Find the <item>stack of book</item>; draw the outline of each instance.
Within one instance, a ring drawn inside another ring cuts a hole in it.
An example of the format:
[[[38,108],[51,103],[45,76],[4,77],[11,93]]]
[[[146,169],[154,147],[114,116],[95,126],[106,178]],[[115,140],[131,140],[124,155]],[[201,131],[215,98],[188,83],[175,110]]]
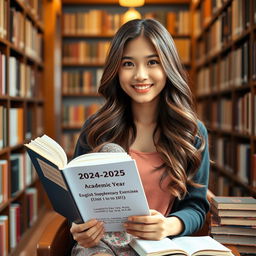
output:
[[[218,196],[213,198],[211,206],[211,227],[210,232],[212,237],[219,242],[223,244],[227,244],[236,246],[239,251],[241,255],[256,255],[256,199],[249,197],[224,197]]]

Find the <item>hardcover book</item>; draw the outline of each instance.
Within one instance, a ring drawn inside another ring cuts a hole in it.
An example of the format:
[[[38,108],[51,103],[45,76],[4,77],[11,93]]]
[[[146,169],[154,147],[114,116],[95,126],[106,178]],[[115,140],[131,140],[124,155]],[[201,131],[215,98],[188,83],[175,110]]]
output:
[[[211,208],[211,212],[215,215],[216,215],[220,217],[256,217],[256,210],[246,210],[226,209],[218,209],[214,206],[212,204]]]
[[[84,154],[72,160],[68,163],[66,154],[60,145],[45,134],[25,145],[29,155],[47,194],[55,211],[67,218],[70,222],[81,223],[94,218],[104,222],[106,232],[111,231],[124,231],[123,222],[127,221],[128,216],[135,215],[150,215],[147,201],[135,161],[125,152],[113,153],[115,152],[100,152]]]
[[[250,236],[254,236],[256,240],[256,226],[248,226],[238,225],[240,226],[234,225],[223,225],[219,224],[215,218],[213,218],[211,219],[211,223],[210,230],[211,234],[224,234],[228,236],[229,235],[235,235]]]
[[[130,242],[130,246],[141,256],[149,256],[172,255],[195,256],[233,256],[231,250],[209,236],[183,236],[185,237],[172,238],[174,239],[165,238],[159,241],[137,239],[137,237]]]
[[[217,223],[219,225],[228,225],[245,226],[256,226],[256,218],[244,217],[220,217],[215,215],[211,215],[211,221]]]
[[[213,197],[212,202],[214,206],[218,209],[228,209],[247,210],[256,210],[256,199],[255,199],[252,197],[231,197],[215,196],[217,197]]]

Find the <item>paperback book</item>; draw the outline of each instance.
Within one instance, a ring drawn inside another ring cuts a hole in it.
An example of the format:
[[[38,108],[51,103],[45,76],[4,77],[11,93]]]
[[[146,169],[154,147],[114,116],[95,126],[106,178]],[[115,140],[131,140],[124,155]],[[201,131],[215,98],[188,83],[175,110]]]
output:
[[[67,157],[61,146],[55,141],[46,135],[43,135],[25,145],[29,155],[47,194],[55,211],[67,218],[70,222],[81,223],[94,218],[104,222],[106,232],[111,231],[124,231],[123,224],[130,215],[150,215],[147,201],[135,161],[125,152],[100,152],[84,154],[72,160],[68,163]]]

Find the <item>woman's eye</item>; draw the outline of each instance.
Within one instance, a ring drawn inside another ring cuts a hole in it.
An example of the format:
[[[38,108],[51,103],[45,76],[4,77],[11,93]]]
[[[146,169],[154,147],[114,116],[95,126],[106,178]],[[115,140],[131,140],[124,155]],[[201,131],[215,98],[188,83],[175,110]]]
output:
[[[159,61],[155,60],[149,60],[148,64],[150,65],[154,65],[159,64]]]
[[[128,61],[125,62],[124,61],[122,65],[126,67],[134,66],[133,65],[133,63]]]

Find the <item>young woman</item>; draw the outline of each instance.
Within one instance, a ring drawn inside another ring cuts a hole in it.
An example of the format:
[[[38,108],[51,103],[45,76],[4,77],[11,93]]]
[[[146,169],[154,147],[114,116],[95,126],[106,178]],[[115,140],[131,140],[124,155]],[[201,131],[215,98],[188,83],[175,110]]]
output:
[[[71,232],[77,244],[73,249],[73,255],[134,255],[127,246],[120,246],[120,241],[129,240],[127,234],[139,237],[143,239],[158,240],[168,236],[172,237],[192,234],[202,226],[209,207],[206,197],[209,171],[209,158],[207,140],[207,131],[195,115],[191,92],[187,82],[187,76],[181,64],[173,39],[163,25],[152,19],[133,20],[123,25],[114,36],[106,62],[99,90],[106,100],[104,106],[94,115],[86,121],[76,148],[75,156],[93,151],[97,151],[106,143],[112,142],[121,145],[135,159],[138,167],[151,212],[151,216],[130,216],[129,222],[124,225],[127,233],[112,234],[104,233],[103,223],[96,220],[91,220],[79,225],[72,224]]]

